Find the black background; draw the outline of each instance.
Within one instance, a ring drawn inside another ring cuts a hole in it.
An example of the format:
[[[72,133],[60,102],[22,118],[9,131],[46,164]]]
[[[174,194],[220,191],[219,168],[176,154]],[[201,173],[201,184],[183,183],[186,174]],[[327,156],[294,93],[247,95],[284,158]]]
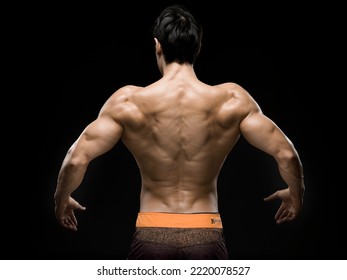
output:
[[[13,48],[7,57],[16,61],[12,66],[17,78],[12,84],[12,107],[19,117],[7,116],[12,122],[7,130],[11,136],[6,139],[15,146],[7,163],[11,183],[8,188],[12,191],[5,199],[5,216],[10,218],[8,224],[3,227],[8,246],[1,252],[1,259],[125,259],[132,236],[139,203],[140,179],[138,169],[132,156],[120,141],[110,152],[91,162],[82,185],[73,195],[88,210],[77,214],[79,225],[78,232],[69,232],[59,227],[55,219],[53,197],[57,176],[65,153],[87,124],[95,119],[101,107],[108,97],[119,88],[128,84],[145,86],[160,78],[155,59],[153,42],[150,29],[156,17],[167,4],[184,3],[202,24],[204,32],[202,49],[194,67],[198,77],[206,83],[215,84],[229,81],[238,83],[250,92],[267,116],[274,120],[293,142],[301,157],[305,173],[306,191],[303,212],[295,222],[279,226],[275,224],[273,217],[278,207],[278,202],[263,203],[263,198],[283,186],[273,159],[241,139],[226,161],[219,178],[219,205],[231,259],[345,259],[346,255],[337,207],[337,187],[332,181],[332,168],[329,103],[326,94],[330,86],[324,83],[327,73],[321,70],[331,51],[321,47],[320,41],[329,39],[330,34],[318,14],[314,16],[299,5],[267,6],[248,3],[244,6],[216,1],[206,3],[182,1],[146,1],[138,3],[130,2],[106,5],[93,3],[73,6],[59,2],[48,6],[21,6],[20,12],[15,12],[15,19],[21,22],[18,32],[11,32]]]

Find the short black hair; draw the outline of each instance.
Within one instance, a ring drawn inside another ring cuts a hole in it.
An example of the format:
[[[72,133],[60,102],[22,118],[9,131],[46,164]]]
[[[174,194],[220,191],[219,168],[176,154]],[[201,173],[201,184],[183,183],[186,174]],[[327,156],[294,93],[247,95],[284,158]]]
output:
[[[170,5],[162,11],[156,20],[153,27],[152,34],[159,41],[161,45],[166,63],[177,62],[181,64],[186,63],[193,64],[200,51],[202,38],[202,30],[201,26],[187,8],[181,5]]]

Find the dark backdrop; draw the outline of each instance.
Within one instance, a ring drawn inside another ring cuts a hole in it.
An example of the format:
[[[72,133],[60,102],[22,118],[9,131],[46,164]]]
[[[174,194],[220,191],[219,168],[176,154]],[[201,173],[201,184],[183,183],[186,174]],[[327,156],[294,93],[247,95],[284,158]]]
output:
[[[156,64],[150,28],[156,17],[165,5],[177,2],[150,1],[143,4],[131,2],[106,6],[86,3],[77,7],[57,3],[51,6],[29,7],[31,12],[26,13],[20,29],[21,71],[25,77],[20,81],[27,88],[21,95],[22,114],[20,123],[16,122],[21,135],[17,148],[22,152],[20,164],[16,162],[13,179],[21,185],[13,189],[18,200],[9,199],[10,225],[6,230],[10,246],[0,252],[3,259],[125,259],[132,236],[139,204],[140,180],[138,168],[132,156],[120,141],[110,152],[91,162],[82,185],[73,195],[88,210],[77,214],[80,229],[76,232],[68,232],[59,227],[55,219],[53,197],[57,176],[65,153],[87,124],[95,119],[101,107],[108,97],[120,87],[129,84],[145,86],[160,78]],[[317,39],[323,30],[318,17],[308,18],[308,13],[300,6],[272,7],[248,5],[240,7],[234,4],[215,1],[207,4],[180,1],[186,5],[202,24],[204,30],[203,47],[195,65],[197,76],[206,83],[215,84],[231,81],[242,85],[256,100],[265,114],[275,121],[294,143],[301,157],[305,172],[306,192],[302,214],[295,222],[279,226],[274,223],[274,215],[278,207],[278,202],[263,203],[263,198],[283,186],[273,159],[241,139],[227,159],[219,177],[219,203],[228,247],[232,258],[239,259],[334,259],[347,258],[337,217],[336,201],[336,186],[331,183],[332,164],[328,126],[330,122],[326,100],[320,96],[328,88],[322,81],[325,77],[319,69],[328,54],[327,50],[320,48]]]

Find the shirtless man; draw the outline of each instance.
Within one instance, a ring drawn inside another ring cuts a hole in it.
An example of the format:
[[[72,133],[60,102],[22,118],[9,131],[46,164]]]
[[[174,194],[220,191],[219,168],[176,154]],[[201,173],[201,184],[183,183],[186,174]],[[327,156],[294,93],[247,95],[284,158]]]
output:
[[[55,194],[55,209],[56,217],[61,226],[71,230],[77,230],[77,222],[74,211],[86,209],[70,196],[81,183],[89,163],[94,159],[110,150],[121,139],[135,158],[140,170],[142,181],[139,212],[136,223],[136,229],[129,253],[129,259],[229,259],[223,234],[222,221],[218,210],[217,187],[217,179],[224,161],[241,135],[252,145],[272,156],[276,160],[280,174],[286,186],[264,199],[267,201],[279,198],[282,202],[275,216],[275,220],[278,224],[295,219],[299,213],[303,202],[304,189],[303,168],[297,152],[292,143],[273,121],[264,115],[256,102],[247,91],[238,84],[228,83],[212,86],[201,82],[197,77],[193,68],[196,57],[200,51],[202,31],[200,26],[188,10],[181,6],[174,5],[166,8],[157,18],[153,30],[157,63],[162,76],[158,81],[145,87],[126,86],[117,90],[105,103],[96,119],[87,126],[68,151],[59,172]]]

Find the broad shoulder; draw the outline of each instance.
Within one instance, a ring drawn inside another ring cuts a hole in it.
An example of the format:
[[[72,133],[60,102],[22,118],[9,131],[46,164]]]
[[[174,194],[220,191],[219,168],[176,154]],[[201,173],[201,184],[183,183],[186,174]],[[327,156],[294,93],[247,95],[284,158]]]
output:
[[[129,101],[133,95],[137,93],[142,90],[143,90],[143,87],[136,86],[132,85],[127,85],[120,88],[112,94],[106,103],[109,102],[113,104],[113,105],[118,104],[120,104]]]
[[[230,82],[226,83],[222,84],[216,85],[216,87],[223,91],[226,96],[228,97],[225,103],[229,103],[238,104],[247,111],[249,110],[250,111],[254,109],[259,109],[259,107],[254,99],[248,91],[242,86],[236,83]]]
[[[228,83],[219,84],[215,86],[217,88],[223,91],[227,94],[232,96],[233,97],[242,99],[246,99],[250,97],[250,95],[245,88],[240,85],[236,83],[230,82],[226,82]]]
[[[121,116],[131,111],[136,111],[136,106],[131,101],[132,97],[144,88],[140,87],[131,85],[127,85],[120,88],[111,95],[104,104],[100,111],[99,116],[110,116],[116,119],[123,117]]]
[[[140,87],[131,85],[127,85],[120,88],[111,95],[105,103],[103,107],[103,109],[108,109],[106,108],[111,107],[118,106],[123,104],[123,105],[131,100],[132,96],[143,89],[143,87]]]
[[[223,84],[216,85],[216,87],[221,93],[224,97],[218,115],[221,125],[226,127],[230,127],[231,123],[235,122],[236,120],[240,121],[246,117],[253,112],[259,111],[260,109],[256,102],[248,92],[245,88],[236,83],[225,83]]]

